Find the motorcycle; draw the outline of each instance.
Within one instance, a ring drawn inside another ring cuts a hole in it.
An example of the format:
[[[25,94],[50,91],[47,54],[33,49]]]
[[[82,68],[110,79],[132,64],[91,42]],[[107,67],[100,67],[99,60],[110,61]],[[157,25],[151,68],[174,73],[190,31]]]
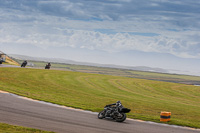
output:
[[[45,69],[50,69],[51,64],[49,62],[47,65],[46,63]]]
[[[122,122],[126,120],[126,114],[124,113],[127,113],[131,111],[130,109],[126,108],[123,107],[120,101],[117,101],[117,103],[111,104],[105,106],[103,111],[99,112],[98,117],[100,119],[107,118],[105,119],[110,119],[114,120],[118,122]]]
[[[21,67],[25,67],[27,65],[27,61],[24,61],[21,65]]]

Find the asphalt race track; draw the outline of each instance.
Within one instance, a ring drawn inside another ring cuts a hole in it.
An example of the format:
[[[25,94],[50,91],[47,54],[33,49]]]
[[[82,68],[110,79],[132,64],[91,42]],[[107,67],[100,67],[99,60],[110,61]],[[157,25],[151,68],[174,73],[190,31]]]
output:
[[[102,120],[97,118],[97,113],[86,111],[79,110],[57,105],[49,104],[44,102],[36,101],[28,99],[8,93],[0,91],[0,122],[28,127],[44,130],[57,132],[64,133],[195,133],[200,132],[200,130],[196,130],[177,126],[171,126],[164,124],[158,124],[150,122],[142,122],[135,120],[131,120],[129,119],[122,123],[114,122],[110,120]]]

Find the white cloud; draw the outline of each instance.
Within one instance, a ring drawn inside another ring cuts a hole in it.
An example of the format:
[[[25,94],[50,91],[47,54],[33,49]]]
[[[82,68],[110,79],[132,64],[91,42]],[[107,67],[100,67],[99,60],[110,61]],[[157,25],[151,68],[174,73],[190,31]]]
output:
[[[31,1],[31,3],[22,0],[18,2],[12,0],[11,3],[5,3],[0,6],[0,15],[1,19],[0,26],[0,43],[6,43],[31,44],[44,48],[51,46],[55,46],[59,47],[64,46],[68,46],[76,48],[81,48],[101,50],[109,52],[116,52],[130,50],[135,50],[149,52],[168,53],[185,58],[200,58],[199,53],[200,45],[199,40],[200,36],[198,11],[193,9],[197,9],[199,2],[195,3],[195,1],[190,2],[186,1],[160,1],[155,0],[146,2],[142,0],[140,2],[128,0],[122,2],[118,0],[112,0],[104,2],[102,1],[62,1],[64,0],[56,1]],[[96,29],[101,29],[112,30],[113,34],[97,32]],[[190,8],[187,4],[190,4],[193,3]]]
[[[192,39],[191,43],[186,40],[179,38],[181,36],[187,38],[188,33],[186,31],[177,35],[173,32],[169,31],[168,34],[173,33],[173,35],[169,37],[162,35],[151,37],[146,36],[132,35],[127,33],[105,34],[99,32],[84,30],[63,29],[51,27],[47,32],[44,25],[35,25],[29,29],[29,26],[24,27],[19,25],[16,27],[15,25],[9,26],[11,25],[4,25],[5,27],[1,29],[1,34],[0,38],[0,42],[5,43],[31,44],[39,47],[46,48],[50,46],[55,46],[59,47],[64,46],[69,46],[75,48],[84,48],[94,50],[101,50],[109,52],[117,52],[129,50],[135,50],[147,52],[169,53],[181,57],[188,58],[190,57],[195,58],[199,58],[198,50],[194,53],[194,49],[195,45],[198,49],[199,44],[197,39],[199,36],[193,39]],[[189,32],[191,35],[192,33],[190,30]],[[44,27],[41,30],[40,27]],[[29,34],[23,34],[27,32]],[[47,26],[48,28],[51,24]],[[189,51],[193,51],[192,53]],[[8,30],[6,30],[9,29],[9,33]]]

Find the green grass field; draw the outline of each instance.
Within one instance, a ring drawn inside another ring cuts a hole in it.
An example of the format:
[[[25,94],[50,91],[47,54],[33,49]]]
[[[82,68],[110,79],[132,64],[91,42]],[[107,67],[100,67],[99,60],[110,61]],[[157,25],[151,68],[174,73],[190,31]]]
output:
[[[21,127],[22,126],[17,126],[1,123],[0,124],[0,133],[55,133],[53,132],[43,131],[41,130],[29,128]]]
[[[102,74],[106,75],[110,75],[128,77],[135,78],[152,80],[161,81],[171,82],[176,83],[191,84],[200,84],[200,77],[198,76],[181,75],[175,74],[159,73],[153,72],[135,71],[137,70],[122,69],[103,67],[90,66],[82,65],[78,65],[59,63],[52,63],[51,69],[72,71],[88,73]],[[48,62],[36,61],[27,61],[30,63],[34,64],[35,69],[36,68],[40,68],[44,69],[44,68],[47,63]],[[22,63],[23,61],[18,60],[18,62]]]
[[[116,102],[116,101],[120,100],[125,107],[131,108],[132,112],[128,113],[129,118],[139,119],[149,121],[160,122],[160,111],[168,111],[172,112],[171,121],[167,124],[173,124],[192,127],[196,128],[200,128],[200,87],[196,86],[174,83],[165,82],[150,80],[107,75],[84,73],[78,72],[55,70],[49,70],[18,68],[0,68],[0,90],[6,91],[31,98],[63,105],[97,112],[102,110],[105,105]]]

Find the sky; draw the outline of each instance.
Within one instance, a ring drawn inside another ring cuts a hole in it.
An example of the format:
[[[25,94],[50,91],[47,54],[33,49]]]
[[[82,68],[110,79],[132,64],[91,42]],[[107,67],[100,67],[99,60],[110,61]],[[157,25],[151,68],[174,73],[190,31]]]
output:
[[[144,66],[162,68],[185,74],[196,75],[200,76],[200,71],[199,67],[200,63],[200,0],[0,0],[0,51],[10,54],[16,54],[27,55],[37,57],[60,58],[78,61],[105,64],[111,64],[127,66]]]

